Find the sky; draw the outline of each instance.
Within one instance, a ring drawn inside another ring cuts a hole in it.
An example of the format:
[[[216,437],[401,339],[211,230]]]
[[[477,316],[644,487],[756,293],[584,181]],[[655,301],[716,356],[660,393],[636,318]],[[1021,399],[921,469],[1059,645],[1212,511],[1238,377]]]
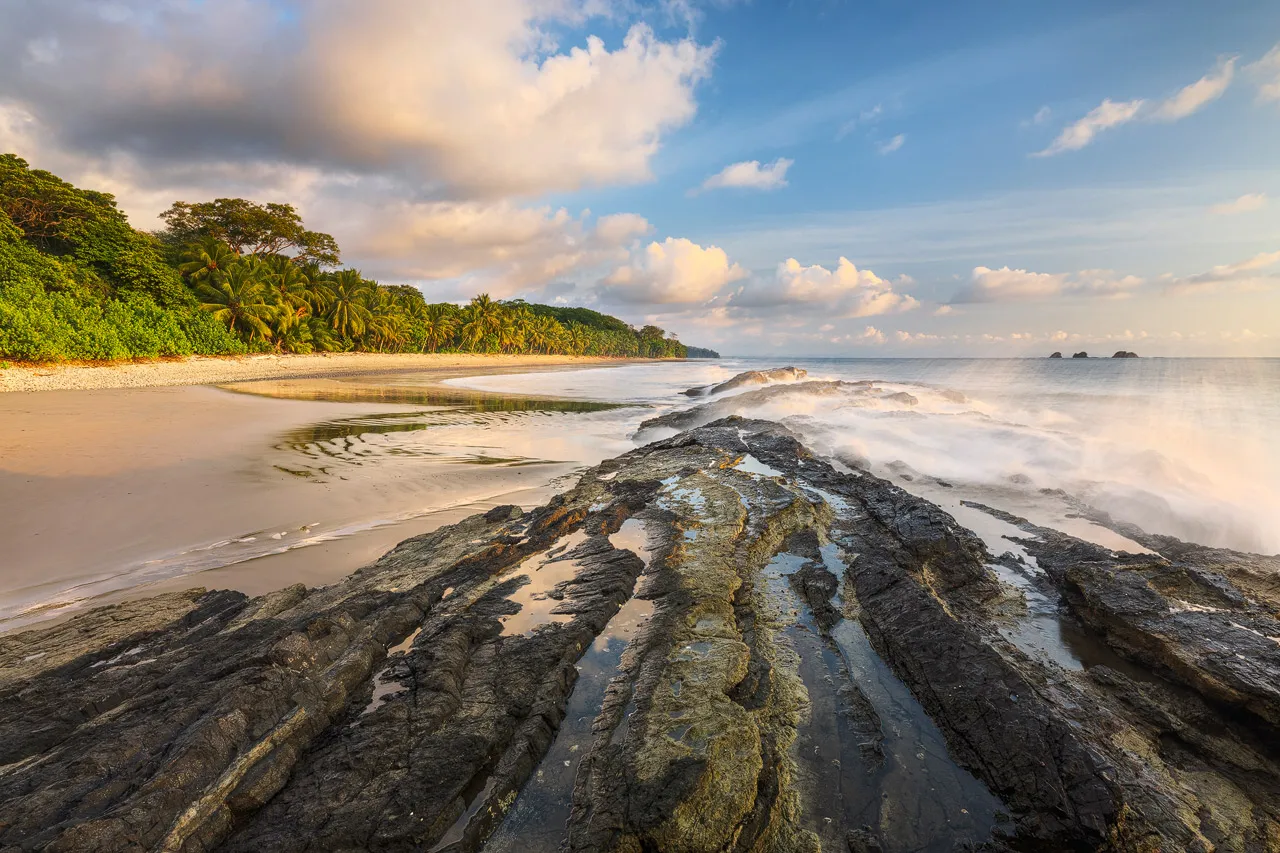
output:
[[[113,192],[135,227],[151,230],[170,203],[230,196],[295,203],[310,227],[336,235],[344,262],[385,283],[414,283],[430,301],[463,301],[476,293],[590,307],[678,333],[682,340],[733,355],[886,356],[1017,356],[1125,350],[1164,356],[1280,356],[1280,5],[1271,0],[1030,3],[1021,0],[29,0],[0,0],[0,147],[82,186]]]

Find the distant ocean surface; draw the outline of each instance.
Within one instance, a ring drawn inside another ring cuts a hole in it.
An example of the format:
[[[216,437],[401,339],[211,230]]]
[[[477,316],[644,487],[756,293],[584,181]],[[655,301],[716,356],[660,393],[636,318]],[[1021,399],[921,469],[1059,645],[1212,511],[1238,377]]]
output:
[[[1045,523],[1069,514],[1050,490],[1060,490],[1125,522],[1203,544],[1269,554],[1280,552],[1280,359],[743,359],[457,379],[457,384],[489,391],[552,395],[637,403],[662,411],[706,401],[683,396],[685,388],[723,380],[742,371],[788,365],[804,368],[816,380],[877,380],[888,392],[905,391],[910,397],[848,393],[806,395],[795,389],[765,396],[744,413],[783,422],[800,433],[814,451],[856,461],[912,490],[952,507],[962,498],[979,500]],[[618,427],[614,418],[594,423]]]

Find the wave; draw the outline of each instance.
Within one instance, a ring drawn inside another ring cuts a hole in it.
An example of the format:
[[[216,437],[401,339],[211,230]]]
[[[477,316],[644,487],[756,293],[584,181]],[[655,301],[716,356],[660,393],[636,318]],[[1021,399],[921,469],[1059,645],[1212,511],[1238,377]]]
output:
[[[1038,516],[1047,527],[1070,516],[1081,503],[1147,530],[1213,546],[1259,553],[1280,552],[1280,498],[1264,466],[1252,468],[1238,459],[1226,460],[1221,442],[1207,450],[1205,434],[1185,425],[1142,416],[1135,407],[1117,417],[1115,404],[1066,413],[1051,406],[1027,406],[975,399],[953,388],[921,382],[815,379],[784,384],[771,384],[668,413],[642,423],[634,438],[645,442],[733,415],[779,421],[797,433],[812,450],[894,480],[905,488],[934,499],[936,488],[952,489],[956,498],[1017,507],[1023,515]],[[1253,444],[1242,434],[1240,452],[1246,460]]]

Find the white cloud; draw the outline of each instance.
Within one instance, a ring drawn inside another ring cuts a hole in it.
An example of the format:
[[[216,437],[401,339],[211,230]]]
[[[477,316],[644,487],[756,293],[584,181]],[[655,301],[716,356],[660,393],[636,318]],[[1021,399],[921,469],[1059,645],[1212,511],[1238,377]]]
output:
[[[832,317],[866,317],[908,311],[918,307],[919,302],[909,295],[898,292],[894,286],[905,287],[913,283],[909,277],[902,276],[895,282],[885,280],[869,270],[860,270],[846,258],[841,257],[835,269],[830,271],[820,265],[804,266],[792,257],[778,265],[773,281],[761,280],[753,281],[731,297],[729,305],[740,308],[767,308],[772,307],[815,308]]]
[[[1164,121],[1176,121],[1187,117],[1223,95],[1232,82],[1236,59],[1232,57],[1220,63],[1216,69],[1195,82],[1185,87],[1173,96],[1161,103],[1154,112],[1153,118]]]
[[[1241,196],[1231,201],[1213,205],[1210,209],[1211,213],[1217,215],[1226,215],[1258,211],[1267,205],[1267,197],[1265,193],[1253,193]]]
[[[496,296],[506,296],[626,258],[629,245],[652,229],[646,219],[632,213],[600,217],[592,227],[586,215],[575,217],[563,208],[524,207],[507,200],[496,202],[434,202],[388,201],[381,203],[343,203],[344,243],[350,254],[377,259],[377,265],[364,271],[383,277],[424,281],[465,279],[471,290],[485,290]]]
[[[933,312],[934,316],[943,316],[958,313],[952,305],[940,305]]]
[[[1085,270],[1074,273],[1040,273],[1006,267],[996,269],[981,266],[974,268],[970,284],[954,297],[953,303],[977,303],[1031,300],[1063,296],[1124,296],[1144,284],[1144,280],[1133,275],[1121,276],[1110,270]]]
[[[467,3],[424,3],[417,0],[337,0],[299,5],[297,17],[285,23],[254,0],[156,5],[150,0],[117,0],[106,17],[95,3],[68,3],[40,10],[17,7],[0,30],[0,92],[28,109],[67,148],[90,154],[115,150],[157,161],[252,160],[304,164],[359,173],[395,173],[458,197],[530,194],[650,179],[649,163],[665,133],[690,121],[696,110],[695,87],[709,75],[716,49],[687,38],[666,41],[640,22],[614,47],[593,36],[563,49],[548,35],[557,28],[586,25],[594,13],[615,11],[593,0],[473,0]],[[49,60],[32,73],[18,62],[41,39],[56,39],[57,53],[41,47],[35,55]]]
[[[485,290],[504,295],[572,278],[584,282],[625,261],[633,243],[653,230],[645,218],[624,212],[598,218],[522,201],[520,196],[648,179],[650,161],[666,133],[693,117],[697,83],[709,74],[716,49],[687,38],[661,38],[640,23],[627,29],[623,8],[591,0],[478,0],[468,3],[423,3],[412,0],[336,0],[300,5],[289,21],[264,13],[262,0],[226,0],[218,4],[116,0],[112,5],[76,2],[43,9],[8,6],[0,33],[0,150],[12,151],[83,186],[113,192],[138,228],[156,228],[155,216],[174,201],[227,196],[295,203],[310,226],[336,235],[347,262],[382,280],[443,282],[436,289]],[[549,33],[588,27],[596,14],[627,35],[618,43],[589,37],[561,47]]]
[[[877,150],[882,155],[886,155],[897,151],[902,147],[905,142],[906,138],[905,134],[898,134],[888,141],[878,145]]]
[[[1107,130],[1129,122],[1137,116],[1145,101],[1141,99],[1124,102],[1115,102],[1107,99],[1083,118],[1063,129],[1057,138],[1045,149],[1032,156],[1045,157],[1069,151],[1079,150],[1090,144],[1101,131]]]
[[[787,186],[786,173],[795,161],[785,158],[780,158],[763,166],[756,160],[734,163],[704,181],[701,186],[701,190],[724,188],[746,188],[764,190],[773,190]]]
[[[628,244],[634,239],[644,236],[652,232],[653,227],[644,217],[637,214],[626,213],[604,215],[598,219],[595,230],[598,237],[607,244],[621,246]]]
[[[1269,270],[1280,264],[1280,251],[1269,253],[1260,253],[1248,259],[1231,264],[1218,265],[1206,272],[1184,277],[1165,276],[1164,280],[1172,293],[1216,292],[1226,290],[1260,290],[1280,286],[1280,270]]]
[[[715,246],[703,247],[687,239],[667,237],[662,243],[652,242],[646,247],[633,253],[628,263],[619,267],[601,282],[603,294],[616,301],[655,304],[691,304],[707,302],[725,285],[745,277],[748,273],[735,263],[731,263],[723,250]]]
[[[886,342],[886,336],[879,330],[873,326],[868,325],[860,335],[846,337],[856,341],[872,345],[880,345]]]
[[[1258,82],[1258,99],[1262,101],[1280,101],[1280,42],[1261,59],[1245,68]]]
[[[1233,80],[1237,58],[1232,57],[1221,61],[1215,69],[1170,97],[1149,108],[1145,98],[1119,102],[1106,99],[1084,117],[1064,128],[1047,148],[1032,155],[1038,157],[1045,157],[1084,148],[1094,141],[1098,134],[1140,118],[1157,121],[1172,122],[1188,117],[1223,95]]]

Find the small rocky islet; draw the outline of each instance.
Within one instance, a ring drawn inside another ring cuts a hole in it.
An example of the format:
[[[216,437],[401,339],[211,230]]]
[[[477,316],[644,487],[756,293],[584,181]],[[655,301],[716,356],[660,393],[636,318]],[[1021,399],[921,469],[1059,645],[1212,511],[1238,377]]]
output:
[[[99,608],[55,626],[0,637],[0,851],[610,851],[731,851],[735,853],[963,851],[1280,851],[1280,559],[1202,547],[1089,515],[1137,543],[1140,553],[1118,553],[985,506],[970,505],[1021,531],[1000,555],[940,508],[867,471],[812,455],[783,425],[735,416],[699,423],[588,470],[574,488],[529,513],[508,505],[405,542],[340,583],[311,590],[300,585],[252,599],[238,592],[194,590]]]

